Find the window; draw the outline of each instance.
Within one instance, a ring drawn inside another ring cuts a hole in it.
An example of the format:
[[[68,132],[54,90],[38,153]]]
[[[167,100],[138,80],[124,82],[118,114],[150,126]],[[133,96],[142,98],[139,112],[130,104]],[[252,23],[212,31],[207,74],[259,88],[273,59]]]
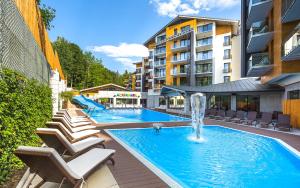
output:
[[[201,46],[212,45],[212,37],[207,37],[209,38],[205,38],[198,40],[197,41],[197,46]]]
[[[181,27],[181,32],[185,32],[190,30],[190,26],[189,25],[187,26]]]
[[[227,96],[223,95],[225,96],[212,96],[209,100],[210,109],[211,108],[215,108],[220,109],[227,110],[231,109],[231,96]]]
[[[294,90],[292,91],[288,91],[288,99],[300,99],[300,90]]]
[[[177,46],[177,41],[174,41],[173,48],[176,48]]]
[[[212,59],[212,51],[210,50],[208,51],[206,51],[200,52],[196,54],[197,56],[197,60],[203,60]]]
[[[190,40],[188,40],[184,39],[186,40],[181,40],[180,43],[181,48],[182,47],[190,45]]]
[[[212,64],[196,64],[196,73],[203,73],[212,72]]]
[[[227,73],[231,72],[230,63],[224,63],[224,68],[223,72],[226,73]]]
[[[167,52],[166,51],[166,47],[158,47],[160,48],[156,48],[155,51],[156,54],[163,53]]]
[[[229,36],[224,36],[224,46],[227,46],[231,44],[231,37]]]
[[[213,24],[211,23],[212,24],[201,25],[203,26],[198,26],[198,32],[202,33],[207,32],[213,31],[212,30]]]
[[[236,108],[237,110],[248,111],[253,111],[260,112],[260,97],[258,96],[239,95],[237,95],[237,99]]]
[[[176,86],[177,84],[177,78],[173,78],[173,85]]]
[[[174,30],[174,35],[177,35],[178,33],[178,31],[176,27]]]
[[[180,65],[180,73],[186,73],[186,66],[184,65]]]
[[[230,59],[231,57],[231,50],[229,49],[225,49],[224,52],[224,59]]]
[[[187,85],[187,78],[183,77],[181,77],[180,80],[180,86],[184,86]]]
[[[173,61],[177,61],[177,55],[176,52],[173,56]]]
[[[230,82],[230,76],[224,76],[224,83]]]
[[[184,52],[180,53],[180,60],[185,60],[189,59],[190,55],[190,53],[188,52]]]
[[[156,38],[156,42],[159,43],[160,43],[166,40],[166,35],[161,35],[163,36],[159,36]]]
[[[212,77],[197,77],[196,80],[196,86],[205,86],[213,84],[212,83]]]

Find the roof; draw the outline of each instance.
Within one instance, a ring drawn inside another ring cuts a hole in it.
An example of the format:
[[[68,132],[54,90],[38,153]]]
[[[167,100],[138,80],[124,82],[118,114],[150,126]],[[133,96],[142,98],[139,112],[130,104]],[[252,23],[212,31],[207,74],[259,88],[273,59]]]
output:
[[[97,92],[102,90],[109,91],[107,90],[120,91],[129,91],[128,89],[122,86],[121,86],[111,83],[107,84],[106,84],[99,86],[93,87],[80,90],[80,94],[82,92]]]
[[[180,20],[187,19],[185,20],[196,19],[209,20],[224,23],[239,23],[239,20],[228,19],[218,18],[207,17],[195,16],[181,15],[179,15],[173,19],[168,23],[165,26],[152,36],[146,41],[145,40],[144,45],[147,45],[150,41],[161,33],[169,26],[175,23]]]
[[[278,85],[262,84],[261,83],[257,78],[247,78],[245,79],[241,79],[236,81],[226,82],[228,83],[215,84],[207,86],[200,87],[182,86],[178,87],[174,86],[163,86],[161,93],[166,94],[171,93],[171,90],[176,92],[183,93],[188,92],[193,93],[197,92],[206,93],[231,93],[252,92],[269,92],[280,91],[284,91],[284,88]]]

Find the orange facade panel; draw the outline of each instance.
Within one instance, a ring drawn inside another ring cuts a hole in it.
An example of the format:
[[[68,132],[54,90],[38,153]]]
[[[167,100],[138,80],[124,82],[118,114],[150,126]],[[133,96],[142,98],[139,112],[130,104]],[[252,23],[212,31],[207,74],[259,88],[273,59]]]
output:
[[[57,53],[55,52],[53,48],[47,31],[43,23],[42,19],[41,14],[36,3],[36,0],[15,0],[15,2],[19,10],[21,15],[23,16],[24,20],[35,39],[37,43],[40,47],[44,54],[51,68],[51,69],[56,70],[59,72],[60,76],[64,81],[64,76],[60,63]]]
[[[299,109],[300,103],[300,99],[295,99],[291,100],[284,100],[283,103],[283,113],[285,114],[289,114],[291,117],[291,123],[294,128],[300,128],[300,107]]]

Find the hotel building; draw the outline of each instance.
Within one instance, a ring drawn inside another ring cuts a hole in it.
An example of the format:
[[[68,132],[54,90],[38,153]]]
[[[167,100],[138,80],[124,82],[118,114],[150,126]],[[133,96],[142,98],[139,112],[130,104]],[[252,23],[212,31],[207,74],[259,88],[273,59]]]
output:
[[[163,99],[160,100],[160,92],[163,85],[182,86],[205,86],[213,84],[228,82],[232,80],[236,80],[240,78],[240,37],[238,34],[239,22],[235,20],[231,20],[210,18],[189,16],[178,16],[147,40],[144,44],[149,50],[149,57],[144,59],[142,64],[136,64],[136,70],[137,76],[145,70],[145,81],[140,80],[141,85],[135,89],[143,88],[142,90],[148,92],[147,106],[153,108],[163,104]]]
[[[291,115],[292,124],[295,126],[300,124],[300,74],[300,11],[300,0],[248,0],[242,1],[241,28],[241,55],[241,71],[242,77],[261,77],[261,84],[278,85],[284,87],[284,92],[279,96],[273,99],[273,103],[280,103],[275,106],[279,106],[278,110]]]

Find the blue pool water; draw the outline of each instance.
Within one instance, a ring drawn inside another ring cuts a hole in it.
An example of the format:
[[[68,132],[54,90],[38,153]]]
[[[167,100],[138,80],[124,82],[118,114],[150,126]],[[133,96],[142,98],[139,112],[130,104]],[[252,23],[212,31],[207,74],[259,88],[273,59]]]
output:
[[[296,187],[300,188],[300,158],[274,139],[226,128],[218,126],[204,126],[203,131],[204,143],[196,143],[188,139],[194,135],[191,127],[167,128],[163,128],[160,134],[155,134],[152,128],[140,129],[112,130],[107,130],[111,135],[119,139],[124,144],[128,146],[177,182],[183,187],[252,187],[254,188],[267,187],[273,188],[278,187],[286,187],[291,188]]]
[[[185,118],[168,114],[155,111],[146,109],[108,109],[104,110],[97,110],[93,112],[89,113],[90,117],[94,119],[96,121],[100,123],[112,123],[131,122],[135,123],[144,122],[169,122],[186,121],[190,121],[190,119]],[[86,112],[87,114],[87,110],[83,110]]]

